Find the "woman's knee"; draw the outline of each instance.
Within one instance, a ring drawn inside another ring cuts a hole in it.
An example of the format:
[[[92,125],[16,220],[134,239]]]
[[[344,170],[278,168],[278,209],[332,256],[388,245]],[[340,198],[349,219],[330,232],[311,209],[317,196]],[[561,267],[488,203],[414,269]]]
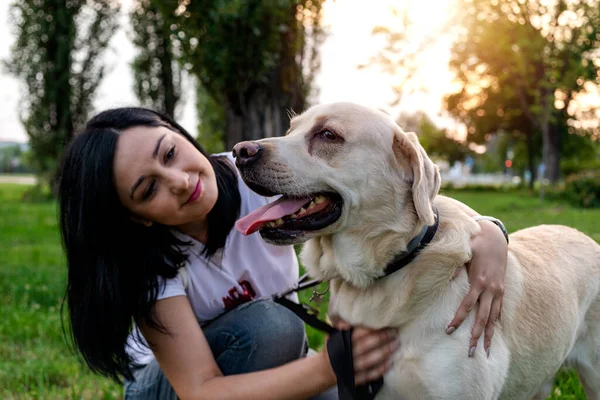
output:
[[[159,366],[157,360],[152,360],[149,364],[139,368],[134,369],[133,374],[135,379],[132,381],[125,380],[124,385],[124,396],[125,400],[164,400],[177,400],[177,395]]]
[[[305,329],[303,321],[287,308],[272,301],[267,300],[263,301],[258,301],[249,307],[255,307],[258,318],[253,318],[253,322],[257,330],[263,333],[259,336],[259,340],[262,345],[267,346],[280,345],[289,347],[292,352],[296,349],[301,351],[305,351],[305,341],[306,343]]]
[[[278,304],[267,300],[261,300],[245,304],[230,312],[205,328],[205,334],[219,366],[225,374],[248,372],[269,368],[281,365],[299,358],[304,354],[306,341],[303,322],[290,311]]]

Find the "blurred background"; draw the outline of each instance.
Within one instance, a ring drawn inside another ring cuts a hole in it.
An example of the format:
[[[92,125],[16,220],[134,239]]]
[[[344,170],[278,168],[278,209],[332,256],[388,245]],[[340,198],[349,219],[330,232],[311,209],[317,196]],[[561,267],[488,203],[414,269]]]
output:
[[[457,198],[481,212],[502,218],[511,232],[538,223],[560,223],[576,227],[600,242],[600,0],[312,0],[1,0],[0,13],[0,398],[121,398],[120,386],[86,372],[63,341],[59,312],[64,291],[65,267],[56,224],[54,189],[56,167],[64,147],[93,114],[107,108],[130,105],[144,105],[171,114],[211,152],[229,151],[238,141],[285,134],[291,111],[299,113],[314,104],[347,100],[382,109],[394,117],[405,130],[417,132],[424,147],[441,169],[444,194]],[[575,374],[567,372],[558,376],[552,399],[585,399]],[[312,347],[320,347],[323,337],[310,330]]]

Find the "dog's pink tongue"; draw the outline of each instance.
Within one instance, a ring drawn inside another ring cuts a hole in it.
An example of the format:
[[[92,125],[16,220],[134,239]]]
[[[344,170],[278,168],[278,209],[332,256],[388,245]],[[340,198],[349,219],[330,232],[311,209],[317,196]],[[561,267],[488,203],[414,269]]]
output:
[[[238,231],[245,235],[248,235],[253,233],[260,229],[265,223],[276,220],[299,210],[304,205],[310,201],[310,197],[295,199],[291,199],[283,197],[274,202],[260,207],[244,217],[236,221],[235,226]]]

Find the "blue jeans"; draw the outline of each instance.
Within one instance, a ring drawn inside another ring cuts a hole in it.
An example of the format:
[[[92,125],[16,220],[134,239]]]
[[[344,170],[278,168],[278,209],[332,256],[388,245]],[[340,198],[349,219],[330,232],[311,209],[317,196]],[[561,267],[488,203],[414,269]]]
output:
[[[231,375],[258,371],[283,365],[306,355],[307,349],[305,332],[303,322],[286,308],[269,300],[256,300],[242,305],[214,320],[202,328],[218,366],[224,375]],[[170,400],[178,398],[155,359],[149,364],[133,370],[135,381],[124,381],[125,400],[151,399]],[[338,398],[335,386],[329,391],[312,399],[331,400]]]

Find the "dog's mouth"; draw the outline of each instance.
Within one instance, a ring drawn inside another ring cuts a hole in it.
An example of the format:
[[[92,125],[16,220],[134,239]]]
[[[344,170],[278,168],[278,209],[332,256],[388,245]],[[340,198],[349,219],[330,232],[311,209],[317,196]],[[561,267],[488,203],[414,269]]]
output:
[[[336,193],[329,192],[300,197],[283,196],[274,202],[259,208],[236,222],[236,229],[245,235],[249,235],[260,230],[261,237],[269,241],[279,243],[293,243],[305,236],[305,232],[312,232],[321,230],[337,221],[341,215],[343,203],[341,196]]]

